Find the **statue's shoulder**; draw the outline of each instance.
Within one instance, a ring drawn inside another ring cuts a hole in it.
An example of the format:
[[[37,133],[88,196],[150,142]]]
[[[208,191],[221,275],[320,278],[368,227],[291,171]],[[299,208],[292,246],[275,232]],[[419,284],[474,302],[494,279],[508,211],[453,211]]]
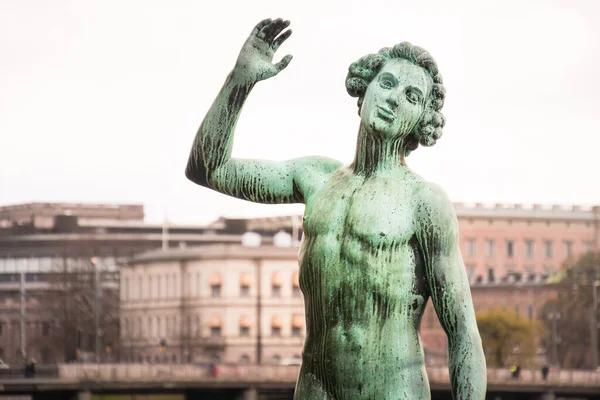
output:
[[[319,156],[308,156],[294,160],[294,180],[301,187],[305,200],[321,189],[328,180],[342,168],[342,163],[336,160],[327,157]]]
[[[414,201],[414,209],[415,215],[418,221],[424,224],[431,224],[448,226],[453,224],[456,219],[455,209],[446,192],[442,187],[434,183],[421,179]]]

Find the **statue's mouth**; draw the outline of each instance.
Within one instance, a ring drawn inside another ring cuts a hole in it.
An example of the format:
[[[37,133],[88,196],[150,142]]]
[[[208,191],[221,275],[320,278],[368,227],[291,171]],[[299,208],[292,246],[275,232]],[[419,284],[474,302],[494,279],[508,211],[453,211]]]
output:
[[[385,119],[390,121],[396,118],[395,114],[390,110],[389,109],[382,106],[377,106],[377,109],[379,116],[384,118]]]

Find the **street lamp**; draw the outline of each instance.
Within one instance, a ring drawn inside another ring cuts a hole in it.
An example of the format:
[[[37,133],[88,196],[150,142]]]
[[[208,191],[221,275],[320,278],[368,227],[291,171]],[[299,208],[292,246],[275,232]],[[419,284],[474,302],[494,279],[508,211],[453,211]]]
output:
[[[592,315],[590,320],[591,338],[592,363],[592,367],[595,371],[598,367],[598,323],[597,319],[598,309],[598,294],[597,289],[600,284],[600,280],[595,280],[592,287],[593,292],[592,309]]]
[[[561,314],[557,310],[557,301],[555,300],[553,304],[553,311],[549,313],[549,317],[552,322],[552,362],[553,366],[557,368],[559,367],[558,356],[558,344],[559,340],[557,330],[557,321],[561,319]]]

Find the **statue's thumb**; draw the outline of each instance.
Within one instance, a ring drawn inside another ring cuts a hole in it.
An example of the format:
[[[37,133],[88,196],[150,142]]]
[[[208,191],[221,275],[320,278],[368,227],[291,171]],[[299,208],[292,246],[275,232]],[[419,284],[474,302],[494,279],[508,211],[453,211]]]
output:
[[[275,65],[275,66],[279,72],[286,68],[292,59],[293,57],[292,55],[288,54],[279,62],[276,64]]]

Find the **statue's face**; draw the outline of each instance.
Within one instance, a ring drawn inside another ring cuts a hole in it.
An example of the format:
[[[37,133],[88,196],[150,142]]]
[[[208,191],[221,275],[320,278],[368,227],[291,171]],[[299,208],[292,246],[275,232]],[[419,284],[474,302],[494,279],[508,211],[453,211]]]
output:
[[[366,91],[361,109],[361,119],[368,133],[386,139],[404,138],[410,133],[419,121],[423,113],[432,83],[431,78],[424,69],[406,60],[391,60],[386,62],[378,74],[371,82]]]

